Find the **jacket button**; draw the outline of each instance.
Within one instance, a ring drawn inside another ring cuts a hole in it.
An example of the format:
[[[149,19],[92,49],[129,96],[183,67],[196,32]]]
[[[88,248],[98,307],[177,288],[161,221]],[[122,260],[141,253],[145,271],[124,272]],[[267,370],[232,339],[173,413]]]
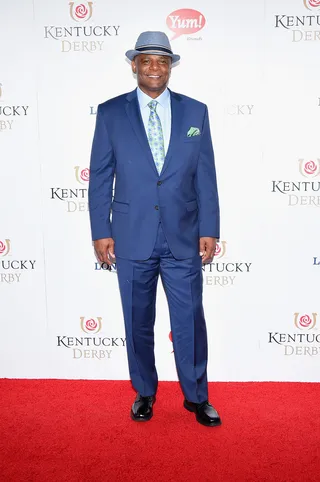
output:
[[[158,181],[157,184],[159,187],[162,183],[162,181]]]
[[[157,204],[155,207],[156,210],[159,210],[159,206]]]

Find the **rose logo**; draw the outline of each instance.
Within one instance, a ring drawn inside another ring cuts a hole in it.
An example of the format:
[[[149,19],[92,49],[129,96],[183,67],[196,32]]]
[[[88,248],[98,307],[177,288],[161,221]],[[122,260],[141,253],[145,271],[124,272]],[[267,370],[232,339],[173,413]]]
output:
[[[101,329],[101,324],[102,318],[100,317],[94,318],[90,318],[88,319],[84,317],[80,317],[80,322],[81,328],[84,332],[94,334],[98,333]]]
[[[69,2],[70,8],[70,15],[72,19],[79,22],[80,21],[86,21],[90,19],[92,15],[92,8],[93,2],[87,2],[87,6],[84,4],[78,4],[75,8],[74,6],[74,2]]]
[[[294,321],[297,328],[300,329],[306,329],[310,330],[311,329],[315,326],[316,322],[317,313],[312,313],[312,317],[311,317],[307,314],[300,316],[299,317],[299,313],[295,313],[294,317]]]
[[[89,181],[89,178],[90,172],[88,168],[86,168],[82,170],[80,174],[80,178],[84,181]]]
[[[304,169],[305,173],[309,175],[310,174],[314,174],[316,172],[317,168],[317,167],[314,161],[310,161],[305,164]]]
[[[76,181],[82,184],[86,184],[89,180],[90,174],[90,170],[87,168],[81,169],[81,167],[80,166],[76,166],[74,167],[75,171]]]
[[[90,319],[85,322],[85,326],[86,330],[90,331],[94,331],[96,330],[98,325],[97,323],[94,319]]]
[[[303,159],[299,159],[299,169],[301,174],[305,177],[315,177],[319,175],[320,173],[320,159],[315,160],[317,161],[311,160],[307,161]]]
[[[88,9],[84,6],[86,5],[81,4],[77,6],[75,10],[75,16],[80,19],[84,19],[88,14]]]
[[[216,244],[216,246],[214,256],[215,259],[223,257],[226,251],[226,241],[222,241]]]
[[[304,315],[300,317],[299,322],[300,326],[304,328],[308,328],[311,325],[312,321],[312,320],[309,315]]]
[[[8,239],[6,239],[5,242],[4,242],[0,240],[0,255],[5,256],[10,252],[10,240]]]
[[[320,8],[320,0],[304,0],[304,4],[307,9],[311,10]]]

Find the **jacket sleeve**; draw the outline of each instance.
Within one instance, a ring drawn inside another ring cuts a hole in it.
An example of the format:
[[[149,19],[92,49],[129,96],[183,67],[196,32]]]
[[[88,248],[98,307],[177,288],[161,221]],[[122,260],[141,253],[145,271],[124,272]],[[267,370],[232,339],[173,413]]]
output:
[[[89,191],[89,209],[91,226],[92,238],[94,240],[111,237],[110,211],[112,198],[112,192],[115,168],[115,161],[114,154],[109,135],[107,129],[101,105],[98,105],[96,124],[91,153]]]
[[[197,195],[199,214],[199,237],[211,237],[220,238],[220,219],[219,204],[213,146],[211,138],[208,114],[208,110],[206,106],[202,131],[202,135],[200,148],[200,152],[195,179],[195,187]]]

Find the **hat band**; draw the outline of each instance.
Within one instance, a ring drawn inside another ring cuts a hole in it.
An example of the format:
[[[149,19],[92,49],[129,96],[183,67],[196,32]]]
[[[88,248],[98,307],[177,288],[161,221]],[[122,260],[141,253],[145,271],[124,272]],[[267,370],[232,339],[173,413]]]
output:
[[[139,47],[134,50],[141,51],[159,51],[167,53],[171,55],[173,55],[172,51],[169,49],[163,47],[153,46],[146,47],[148,46],[144,47]]]

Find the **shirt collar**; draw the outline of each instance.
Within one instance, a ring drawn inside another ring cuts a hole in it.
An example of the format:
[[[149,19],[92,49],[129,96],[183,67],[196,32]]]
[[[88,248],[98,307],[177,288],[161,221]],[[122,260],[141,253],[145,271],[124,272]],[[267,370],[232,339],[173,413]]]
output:
[[[138,86],[137,88],[137,95],[139,104],[141,109],[147,107],[148,103],[153,100],[156,100],[163,108],[167,108],[169,104],[170,98],[170,93],[167,87],[162,94],[155,99],[153,99],[142,91]]]

